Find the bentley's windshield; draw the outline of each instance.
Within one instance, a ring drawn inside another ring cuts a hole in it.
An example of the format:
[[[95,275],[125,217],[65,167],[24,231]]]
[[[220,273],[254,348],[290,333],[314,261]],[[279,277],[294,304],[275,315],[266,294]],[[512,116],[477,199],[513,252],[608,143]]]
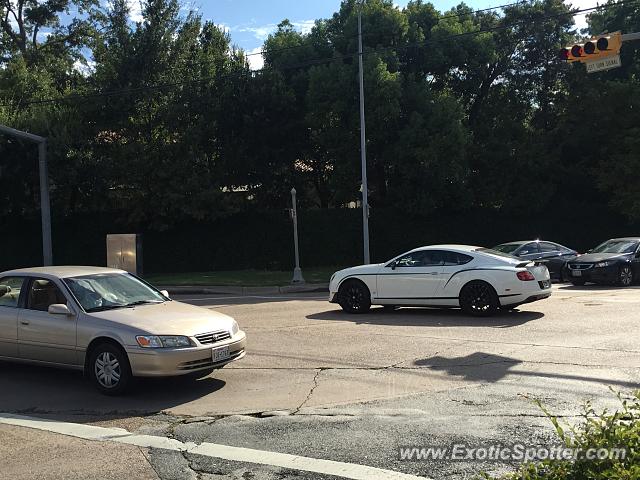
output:
[[[161,303],[167,300],[163,295],[135,277],[124,273],[106,273],[67,278],[64,281],[86,312],[93,312],[153,303]]]

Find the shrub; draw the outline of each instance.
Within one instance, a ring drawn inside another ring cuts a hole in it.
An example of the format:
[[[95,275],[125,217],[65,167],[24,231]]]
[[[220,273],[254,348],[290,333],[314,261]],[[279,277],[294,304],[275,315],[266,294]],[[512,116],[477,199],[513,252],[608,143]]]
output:
[[[562,425],[558,418],[550,414],[541,402],[536,402],[552,422],[559,438],[564,446],[585,452],[589,449],[602,449],[626,448],[626,456],[621,459],[612,458],[593,460],[581,457],[571,460],[549,460],[527,463],[521,466],[517,472],[501,477],[504,480],[640,480],[640,392],[636,392],[631,398],[624,398],[620,393],[616,393],[622,408],[612,413],[606,410],[599,414],[595,412],[591,402],[587,402],[581,415],[582,420],[576,427],[566,424]],[[485,473],[481,478],[490,479]]]

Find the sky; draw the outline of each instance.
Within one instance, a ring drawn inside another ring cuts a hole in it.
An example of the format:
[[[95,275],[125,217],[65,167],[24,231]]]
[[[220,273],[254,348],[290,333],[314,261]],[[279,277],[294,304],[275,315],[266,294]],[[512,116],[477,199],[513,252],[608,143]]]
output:
[[[233,43],[249,53],[259,52],[267,36],[275,30],[278,23],[287,17],[297,29],[307,33],[312,27],[315,19],[328,18],[339,9],[341,0],[185,0],[185,5],[199,11],[205,19],[210,20],[223,27],[230,33]],[[516,0],[465,0],[473,9],[481,9],[512,2]],[[432,0],[437,9],[445,11],[460,3],[460,0]],[[598,0],[569,0],[573,6],[579,8],[587,8],[595,6]],[[139,0],[129,0],[134,21],[139,19],[140,11]],[[249,59],[252,69],[262,68],[262,59],[260,55],[249,55]],[[395,0],[397,7],[405,7],[409,0]],[[584,27],[584,15],[576,19],[579,26]]]

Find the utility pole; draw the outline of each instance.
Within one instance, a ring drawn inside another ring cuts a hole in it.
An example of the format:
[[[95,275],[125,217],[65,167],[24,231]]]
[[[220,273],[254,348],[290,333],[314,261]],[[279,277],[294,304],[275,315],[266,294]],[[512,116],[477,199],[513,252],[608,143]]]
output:
[[[41,209],[42,239],[43,259],[43,266],[49,266],[53,264],[52,255],[51,221],[47,158],[47,142],[46,138],[0,125],[0,131],[8,135],[34,142],[38,144],[39,164],[40,197]]]
[[[366,0],[358,0],[359,7],[358,12],[358,47],[359,69],[360,116],[360,132],[361,154],[361,181],[363,224],[363,236],[364,264],[370,264],[369,233],[369,215],[368,196],[367,173],[366,150],[365,112],[363,68],[362,22],[362,10]]]
[[[298,239],[297,216],[297,210],[296,191],[293,187],[291,191],[292,201],[291,218],[292,218],[294,230],[294,243],[295,261],[295,265],[292,283],[297,284],[304,284],[305,282],[304,278],[303,278],[299,262],[299,250]]]

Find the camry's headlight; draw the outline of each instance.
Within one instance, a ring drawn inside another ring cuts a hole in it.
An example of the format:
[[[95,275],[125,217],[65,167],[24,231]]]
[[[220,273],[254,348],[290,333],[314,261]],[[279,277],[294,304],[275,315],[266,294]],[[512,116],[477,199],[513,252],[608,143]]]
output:
[[[231,335],[234,336],[240,331],[238,323],[234,320],[232,322]]]
[[[144,335],[135,337],[139,345],[144,348],[183,348],[193,346],[188,336],[149,336]]]
[[[612,264],[612,262],[606,261],[602,262],[600,262],[595,264],[595,267],[598,268],[606,267]]]

